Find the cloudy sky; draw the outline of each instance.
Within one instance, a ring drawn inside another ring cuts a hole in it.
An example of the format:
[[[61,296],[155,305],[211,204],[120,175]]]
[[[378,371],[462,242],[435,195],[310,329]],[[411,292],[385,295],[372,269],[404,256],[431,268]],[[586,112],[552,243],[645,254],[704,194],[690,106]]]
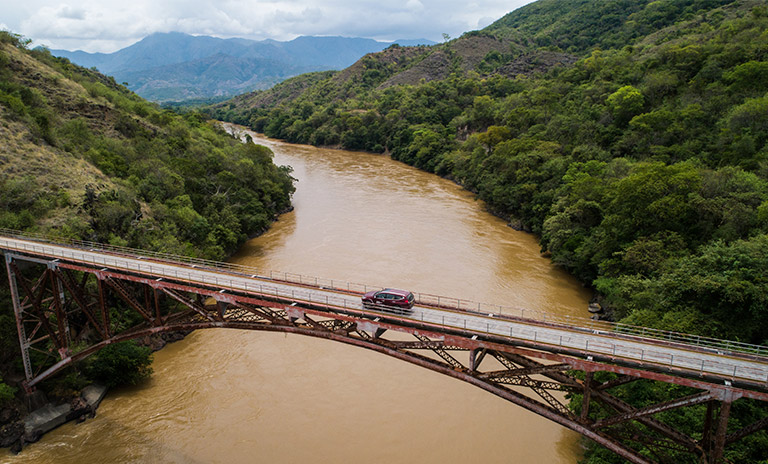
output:
[[[0,9],[0,29],[12,31],[33,40],[33,45],[44,45],[54,49],[80,49],[91,52],[111,52],[131,44],[152,33],[176,31],[196,35],[208,35],[225,38],[234,37],[261,39],[290,40],[301,35],[336,35],[348,37],[365,37],[385,41],[420,38],[442,41],[444,32],[454,38],[467,31],[479,29],[532,0],[257,0],[70,0],[3,0]]]

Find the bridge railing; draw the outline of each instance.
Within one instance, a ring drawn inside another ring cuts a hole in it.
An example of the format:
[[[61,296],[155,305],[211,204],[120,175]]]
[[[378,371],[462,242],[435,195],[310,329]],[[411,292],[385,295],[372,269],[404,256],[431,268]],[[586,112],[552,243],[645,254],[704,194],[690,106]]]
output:
[[[322,278],[313,276],[270,270],[260,270],[255,267],[232,263],[216,261],[181,255],[120,246],[95,242],[29,232],[22,232],[10,229],[0,228],[0,235],[25,240],[32,240],[57,245],[67,245],[91,251],[101,251],[126,256],[136,256],[183,264],[188,264],[200,268],[231,272],[243,275],[282,281],[299,284],[362,293],[372,290],[382,289],[384,287],[348,282],[343,280]]]
[[[415,293],[417,303],[489,316],[496,315],[562,325],[584,331],[610,333],[653,339],[696,346],[718,352],[734,352],[757,355],[768,355],[768,347],[733,341],[619,323],[567,316],[556,316],[540,311],[523,308],[475,302],[467,300],[423,293]],[[23,240],[29,240],[57,245],[66,245],[90,251],[101,251],[113,254],[181,264],[218,271],[320,288],[360,293],[383,288],[384,287],[285,272],[260,270],[254,267],[179,255],[164,253],[67,238],[0,228],[0,235]]]
[[[495,314],[547,323],[560,324],[593,332],[613,333],[685,344],[725,352],[729,351],[757,355],[768,355],[768,347],[740,342],[633,325],[616,322],[596,320],[590,318],[552,315],[545,312],[518,307],[491,304],[427,294],[417,294],[417,302],[424,304],[488,315]]]

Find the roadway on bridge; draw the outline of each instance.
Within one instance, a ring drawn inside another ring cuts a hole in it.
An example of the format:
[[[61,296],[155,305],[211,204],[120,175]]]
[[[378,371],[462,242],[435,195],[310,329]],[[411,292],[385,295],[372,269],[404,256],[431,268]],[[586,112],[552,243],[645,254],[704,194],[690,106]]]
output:
[[[739,378],[768,384],[768,359],[763,359],[705,350],[692,345],[688,348],[681,344],[667,344],[655,339],[617,337],[608,332],[602,332],[575,326],[555,325],[504,319],[492,314],[485,316],[456,310],[416,305],[412,314],[400,317],[448,327],[579,350],[635,361],[657,364],[725,378]],[[216,270],[183,263],[164,262],[155,258],[132,256],[0,236],[0,248],[32,255],[56,258],[79,263],[101,266],[106,269],[130,271],[153,278],[164,278],[271,296],[294,302],[298,305],[312,303],[365,312],[359,295],[323,288],[285,282],[257,276],[243,276],[224,269]]]

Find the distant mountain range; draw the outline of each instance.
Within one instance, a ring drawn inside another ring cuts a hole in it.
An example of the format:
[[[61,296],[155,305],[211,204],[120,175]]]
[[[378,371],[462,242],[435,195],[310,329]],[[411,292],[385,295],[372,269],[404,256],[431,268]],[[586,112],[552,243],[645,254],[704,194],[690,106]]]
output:
[[[306,72],[346,68],[366,54],[383,50],[395,43],[401,46],[430,45],[436,43],[425,39],[383,42],[370,39],[337,37],[301,37],[285,42],[271,40],[223,39],[206,36],[193,36],[177,32],[153,34],[130,46],[113,53],[89,53],[81,51],[51,50],[53,55],[67,58],[74,63],[89,68],[95,67],[102,73],[110,75],[144,98],[158,102],[231,96],[249,91],[268,88],[285,79]]]

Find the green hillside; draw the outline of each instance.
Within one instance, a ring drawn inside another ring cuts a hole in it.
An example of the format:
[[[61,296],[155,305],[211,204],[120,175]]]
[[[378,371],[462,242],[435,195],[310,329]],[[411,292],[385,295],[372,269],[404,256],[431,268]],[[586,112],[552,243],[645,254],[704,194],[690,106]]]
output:
[[[272,164],[269,150],[235,140],[194,112],[181,117],[147,102],[101,74],[71,64],[44,51],[27,50],[18,38],[4,32],[0,37],[0,129],[4,143],[0,150],[0,182],[2,186],[0,227],[56,233],[60,235],[183,254],[222,258],[237,248],[247,237],[265,230],[276,215],[290,207],[291,180],[288,173]]]
[[[487,28],[486,31],[495,34],[504,35],[512,31],[523,34],[539,47],[554,47],[569,52],[582,54],[596,47],[604,49],[613,48],[620,48],[662,29],[696,17],[718,7],[736,3],[731,0],[669,0],[655,1],[619,0],[596,1],[592,0],[540,0],[510,13]]]
[[[44,51],[26,49],[26,41],[10,33],[0,32],[0,211],[0,227],[211,259],[223,259],[251,236],[266,230],[278,214],[289,209],[293,184],[288,169],[275,166],[268,148],[239,142],[195,112],[182,116],[157,108],[101,74],[71,64]],[[14,316],[7,283],[0,286],[0,409],[13,392],[1,381],[20,368]],[[7,281],[6,268],[1,266],[0,279]],[[77,376],[63,379],[80,385]]]
[[[594,289],[612,319],[632,324],[768,345],[768,7],[763,0],[542,0],[516,10],[482,31],[468,33],[445,44],[422,49],[392,48],[367,56],[345,71],[301,81],[297,78],[269,91],[248,95],[208,108],[210,115],[243,123],[266,135],[290,141],[391,154],[395,159],[454,180],[477,194],[493,212],[541,238],[542,251]],[[762,463],[768,454],[768,436],[764,431],[732,446],[726,453],[729,462]],[[647,381],[616,389],[621,398],[638,406],[663,399],[676,388]],[[703,409],[693,407],[689,416],[662,414],[657,417],[690,434],[702,430]],[[731,420],[748,422],[767,416],[765,404],[742,407]],[[590,446],[586,463],[621,462],[609,452]],[[689,457],[670,451],[670,462],[692,462]],[[573,397],[572,407],[578,411],[580,398]]]

